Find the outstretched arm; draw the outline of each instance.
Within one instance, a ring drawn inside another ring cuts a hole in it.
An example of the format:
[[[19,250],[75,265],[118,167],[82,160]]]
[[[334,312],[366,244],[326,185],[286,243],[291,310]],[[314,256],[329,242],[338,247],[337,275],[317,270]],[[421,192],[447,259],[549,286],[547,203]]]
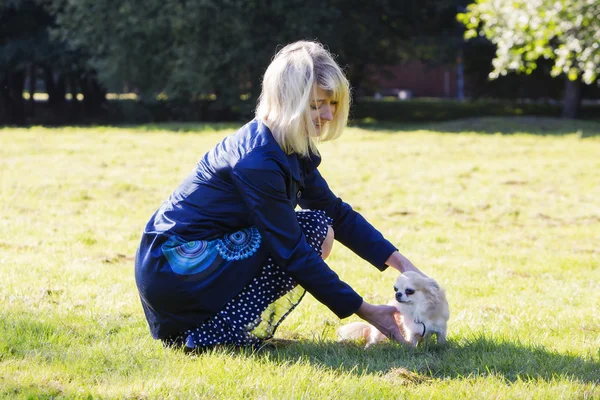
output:
[[[409,271],[414,271],[421,274],[421,275],[426,276],[426,275],[414,266],[410,260],[409,260],[400,253],[398,251],[394,251],[387,260],[386,264],[394,268],[402,273]]]
[[[340,318],[348,317],[357,310],[362,302],[362,297],[340,278],[309,245],[298,223],[293,204],[287,193],[286,177],[278,162],[277,155],[259,147],[240,160],[231,171],[231,178],[248,209],[254,226],[260,231],[262,239],[270,254],[280,267],[286,271],[296,282],[309,292],[319,301],[327,306]]]

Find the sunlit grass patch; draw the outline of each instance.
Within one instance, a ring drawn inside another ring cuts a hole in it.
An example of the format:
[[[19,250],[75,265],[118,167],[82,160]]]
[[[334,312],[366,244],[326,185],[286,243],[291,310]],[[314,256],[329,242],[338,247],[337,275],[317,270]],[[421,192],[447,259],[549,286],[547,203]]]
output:
[[[308,295],[278,330],[277,337],[292,342],[262,352],[219,350],[192,356],[164,348],[149,336],[133,279],[133,259],[142,229],[152,213],[211,146],[235,129],[234,125],[178,124],[129,127],[2,129],[0,137],[0,397],[17,398],[375,398],[600,398],[600,324],[597,313],[600,302],[600,186],[598,181],[600,142],[597,135],[579,135],[577,129],[597,133],[599,126],[587,121],[585,127],[558,125],[554,133],[523,120],[490,119],[420,126],[413,129],[391,125],[349,129],[339,141],[322,144],[323,162],[320,169],[335,192],[361,212],[417,265],[445,286],[450,304],[449,343],[445,346],[430,344],[413,351],[387,342],[366,352],[359,343],[337,344],[335,331],[343,322]],[[327,263],[370,302],[389,302],[395,274],[390,270],[380,273],[338,243]]]

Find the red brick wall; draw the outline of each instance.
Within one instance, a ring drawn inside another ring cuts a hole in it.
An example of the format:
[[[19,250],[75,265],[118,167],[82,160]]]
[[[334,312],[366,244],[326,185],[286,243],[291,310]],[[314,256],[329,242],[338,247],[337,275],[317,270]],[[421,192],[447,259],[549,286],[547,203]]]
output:
[[[377,91],[385,95],[390,95],[394,89],[403,90],[408,90],[412,92],[413,97],[432,97],[457,98],[457,69],[455,65],[451,65],[429,66],[419,61],[410,61],[399,65],[383,67],[371,67],[370,82],[370,87],[372,91]]]

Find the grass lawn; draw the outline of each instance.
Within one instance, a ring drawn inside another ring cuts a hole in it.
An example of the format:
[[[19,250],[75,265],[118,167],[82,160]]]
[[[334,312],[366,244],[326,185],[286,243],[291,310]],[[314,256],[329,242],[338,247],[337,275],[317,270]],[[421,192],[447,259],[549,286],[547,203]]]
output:
[[[445,347],[429,344],[414,351],[388,342],[365,352],[359,344],[337,344],[335,331],[343,322],[308,294],[275,335],[293,343],[261,352],[219,350],[192,356],[164,348],[150,338],[133,279],[133,259],[140,234],[149,217],[210,147],[235,129],[230,125],[167,125],[124,128],[0,129],[0,398],[310,398],[380,399],[389,398],[600,398],[600,123],[543,119],[507,119],[489,118],[409,127],[374,125],[350,128],[341,139],[321,145],[324,160],[320,168],[333,190],[379,228],[407,257],[446,288],[450,305],[449,342]],[[371,303],[390,301],[395,274],[391,269],[381,273],[337,243],[328,264]]]

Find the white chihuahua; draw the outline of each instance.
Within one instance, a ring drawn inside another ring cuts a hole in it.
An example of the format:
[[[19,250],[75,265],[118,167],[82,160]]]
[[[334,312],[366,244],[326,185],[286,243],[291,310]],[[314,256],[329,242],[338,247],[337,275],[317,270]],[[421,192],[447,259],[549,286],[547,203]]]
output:
[[[397,324],[407,342],[414,347],[424,339],[436,334],[438,344],[445,343],[447,334],[447,322],[449,318],[449,308],[444,291],[434,280],[412,271],[408,271],[399,276],[394,287],[395,299],[388,304],[396,307],[400,314],[396,318]],[[355,322],[343,326],[338,329],[338,336],[340,340],[350,340],[365,339],[367,348],[376,343],[383,341],[387,338],[373,326],[365,322]]]

